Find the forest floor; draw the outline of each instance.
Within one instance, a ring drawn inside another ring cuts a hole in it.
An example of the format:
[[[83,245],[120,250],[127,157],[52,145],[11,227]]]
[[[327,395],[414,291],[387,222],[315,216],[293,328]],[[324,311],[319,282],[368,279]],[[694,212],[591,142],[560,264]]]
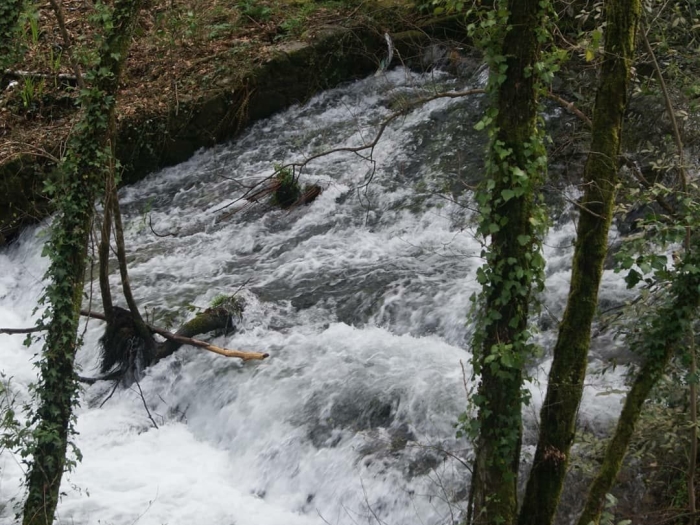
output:
[[[169,112],[185,102],[203,100],[250,73],[255,67],[268,61],[274,53],[296,42],[311,42],[322,31],[333,28],[367,25],[378,28],[401,21],[403,27],[411,27],[419,19],[406,0],[357,1],[271,0],[146,0],[142,8],[127,62],[118,99],[118,118],[123,119],[142,112]],[[16,38],[14,56],[0,58],[0,164],[24,153],[52,155],[48,152],[37,151],[38,144],[65,142],[77,116],[77,93],[75,77],[69,61],[70,52],[80,63],[87,64],[95,58],[100,32],[95,30],[100,14],[98,6],[89,0],[63,0],[62,4],[68,32],[72,41],[69,49],[61,35],[54,12],[47,0],[37,4],[36,10],[24,15]]]

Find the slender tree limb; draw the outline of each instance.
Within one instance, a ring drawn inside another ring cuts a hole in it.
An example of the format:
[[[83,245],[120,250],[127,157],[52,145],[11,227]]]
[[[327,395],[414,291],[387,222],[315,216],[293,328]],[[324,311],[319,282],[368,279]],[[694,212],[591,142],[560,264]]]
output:
[[[113,387],[109,395],[100,403],[99,408],[102,408],[106,403],[114,394],[119,385],[119,381],[115,379]]]
[[[109,176],[106,184],[104,202],[104,210],[101,228],[100,242],[98,250],[99,272],[99,282],[103,306],[103,310],[107,318],[112,318],[113,312],[113,305],[109,281],[109,257],[112,222],[112,204],[111,200],[112,196],[111,185],[113,181]]]
[[[88,377],[84,376],[76,375],[77,380],[83,383],[88,384],[93,384],[99,381],[116,381],[118,385],[120,380],[126,372],[122,369],[118,369],[116,370],[104,375],[96,377]]]
[[[126,253],[123,228],[116,186],[112,183],[110,186],[111,195],[110,202],[112,209],[118,260],[123,292],[130,311],[137,323],[142,323],[144,322],[134,298],[131,288],[126,259]]]
[[[662,92],[667,113],[671,121],[673,135],[678,154],[678,166],[681,176],[681,183],[684,187],[687,176],[683,159],[683,144],[680,131],[675,114],[671,98],[660,67],[646,34],[646,30],[641,32],[644,43],[652,61],[659,85]]]
[[[154,230],[152,223],[152,217],[149,213],[148,217],[148,221],[149,227],[152,233],[157,237],[162,238],[173,237],[177,237],[177,235],[173,233],[170,233],[160,234]]]
[[[546,97],[556,102],[567,110],[572,113],[585,123],[587,127],[592,128],[592,123],[591,119],[580,110],[572,103],[553,93],[553,92],[546,93]]]
[[[647,189],[653,188],[653,184],[649,182],[636,164],[632,160],[627,157],[623,156],[622,161],[636,179]],[[660,195],[656,195],[655,200],[664,211],[669,214],[670,217],[676,217],[676,210]]]
[[[79,65],[75,59],[72,52],[72,41],[66,27],[62,5],[59,0],[49,0],[50,3],[54,11],[62,37],[64,41],[64,51],[67,55],[72,69],[75,75],[75,78],[80,89],[84,89],[85,85]]]
[[[293,162],[279,167],[268,177],[251,187],[241,196],[230,203],[219,208],[214,212],[219,212],[236,204],[242,200],[248,200],[253,196],[264,190],[260,190],[260,186],[265,184],[282,172],[289,169],[298,170],[300,175],[302,169],[315,160],[336,153],[346,152],[358,154],[369,151],[369,157],[364,160],[371,160],[374,150],[390,123],[417,107],[432,101],[445,98],[461,98],[466,96],[485,93],[485,89],[473,89],[464,91],[440,93],[427,97],[422,97],[412,101],[387,117],[380,123],[374,137],[371,141],[355,147],[347,146],[326,150],[308,157],[300,162]],[[221,220],[227,217],[225,214]]]
[[[21,334],[27,334],[39,332],[45,330],[44,327],[34,326],[36,327],[24,328],[0,328],[0,334],[14,335]]]
[[[158,429],[159,428],[152,415],[146,401],[138,380],[135,381],[138,391],[139,395],[141,399],[147,414],[150,420],[154,427],[154,428]]]
[[[647,355],[646,360],[636,377],[627,395],[614,433],[607,445],[604,458],[598,473],[589,488],[584,508],[578,520],[578,525],[599,524],[606,494],[610,491],[617,477],[643,406],[651,390],[662,376],[671,358],[677,352],[697,315],[700,304],[700,278],[693,272],[680,271],[673,279],[667,302],[659,308],[652,318],[643,324],[643,332],[636,346]],[[678,268],[691,267],[700,263],[697,252],[688,251]]]

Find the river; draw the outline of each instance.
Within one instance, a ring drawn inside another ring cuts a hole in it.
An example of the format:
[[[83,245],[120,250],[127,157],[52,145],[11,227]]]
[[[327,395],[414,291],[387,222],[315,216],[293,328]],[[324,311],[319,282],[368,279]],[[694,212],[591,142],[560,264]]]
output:
[[[454,422],[467,407],[465,388],[474,387],[470,374],[470,296],[479,289],[475,277],[483,245],[475,235],[471,186],[482,173],[484,137],[473,129],[485,105],[483,96],[435,100],[391,122],[373,152],[373,162],[342,151],[314,160],[301,172],[301,182],[318,184],[325,190],[312,204],[287,211],[239,200],[243,188],[271,175],[276,164],[298,161],[335,146],[356,146],[371,141],[379,123],[409,97],[482,85],[483,73],[459,80],[438,72],[422,76],[400,69],[329,91],[255,125],[236,141],[200,152],[183,164],[157,172],[121,192],[132,283],[137,301],[156,324],[164,325],[167,312],[174,328],[219,294],[237,292],[247,303],[239,332],[213,341],[222,347],[270,353],[267,361],[242,363],[187,346],[148,370],[140,385],[157,429],[152,425],[137,389],[120,389],[102,406],[113,385],[102,381],[82,391],[75,441],[84,458],[63,481],[59,523],[125,525],[298,525],[345,524],[434,525],[451,523],[459,517],[469,479],[470,445],[455,438]],[[526,407],[526,459],[531,449],[556,326],[566,300],[574,226],[568,211],[557,216],[546,239],[547,285],[541,300],[545,308],[535,320],[544,354],[532,367],[533,406]],[[17,243],[0,251],[0,327],[32,326],[47,261],[40,256],[46,228],[27,229]],[[22,346],[22,336],[0,336],[0,369],[7,375],[18,406],[30,400],[29,384],[37,378],[33,362],[42,345]],[[580,417],[589,429],[605,430],[620,410],[620,394],[599,395],[622,385],[622,368],[613,373],[589,375]],[[0,456],[0,523],[12,523],[22,492],[23,463],[6,450]],[[89,321],[77,360],[84,376],[96,373],[101,322]],[[600,370],[621,348],[608,334],[595,338],[590,370]],[[600,300],[612,305],[631,297],[621,277],[607,270]],[[97,282],[85,290],[100,311]],[[562,118],[555,109],[547,118]],[[113,274],[113,294],[119,291]]]

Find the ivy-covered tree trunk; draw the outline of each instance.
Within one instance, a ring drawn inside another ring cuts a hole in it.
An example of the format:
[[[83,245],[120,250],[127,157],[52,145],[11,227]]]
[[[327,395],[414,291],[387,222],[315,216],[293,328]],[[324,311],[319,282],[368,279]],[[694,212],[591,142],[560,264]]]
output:
[[[540,282],[543,265],[538,237],[542,218],[537,216],[536,194],[546,171],[546,159],[538,126],[537,63],[540,59],[540,45],[543,35],[544,6],[548,3],[540,0],[508,0],[507,5],[507,30],[497,57],[491,61],[491,79],[495,84],[496,103],[494,116],[488,156],[488,190],[480,199],[482,215],[480,230],[483,235],[490,236],[490,244],[485,253],[486,263],[479,271],[478,277],[482,287],[481,321],[474,340],[474,368],[480,379],[477,398],[479,434],[477,438],[472,486],[472,522],[505,525],[515,523],[517,516],[517,476],[520,460],[522,425],[521,416],[523,377],[522,370],[530,351],[527,327],[532,284]],[[504,2],[496,8],[503,9]]]
[[[23,525],[51,525],[54,520],[69,439],[72,410],[77,398],[77,385],[73,364],[78,343],[77,332],[87,258],[87,247],[94,214],[94,202],[104,184],[104,177],[110,161],[108,139],[109,123],[113,115],[119,79],[131,39],[132,28],[140,6],[140,0],[115,0],[111,19],[103,39],[98,62],[86,79],[89,85],[82,93],[83,113],[61,168],[55,196],[58,212],[47,247],[52,260],[47,275],[49,281],[43,301],[47,306],[43,321],[47,329],[38,387],[39,407],[34,418],[37,423],[31,452],[33,457],[27,478],[28,493],[23,516]]]
[[[9,56],[14,43],[13,43],[18,32],[18,23],[23,7],[23,0],[0,0],[0,67],[5,67],[9,62]]]
[[[590,486],[583,512],[578,521],[578,525],[599,524],[606,494],[612,489],[620,469],[644,403],[655,384],[660,380],[668,363],[692,328],[692,323],[697,318],[700,305],[700,242],[696,239],[692,251],[678,265],[679,270],[672,282],[669,298],[663,306],[658,309],[649,323],[643,327],[638,351],[646,355],[646,359],[625,399],[624,405],[613,436],[607,446],[603,462],[596,477]]]
[[[569,296],[553,353],[553,363],[550,371],[546,396],[541,411],[538,443],[518,521],[519,525],[547,525],[553,522],[566,475],[570,449],[575,435],[576,418],[582,394],[590,342],[590,331],[596,308],[604,261],[607,253],[607,239],[614,208],[615,187],[618,182],[618,161],[622,124],[626,105],[630,70],[634,55],[634,46],[641,6],[639,0],[608,0],[605,6],[605,49],[594,109],[591,147],[584,170],[584,193],[578,225]]]

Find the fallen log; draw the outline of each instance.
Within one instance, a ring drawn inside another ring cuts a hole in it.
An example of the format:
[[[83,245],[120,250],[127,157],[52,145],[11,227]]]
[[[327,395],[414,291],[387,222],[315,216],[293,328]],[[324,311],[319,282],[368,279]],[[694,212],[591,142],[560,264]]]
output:
[[[203,341],[182,335],[174,334],[165,330],[146,323],[147,328],[153,332],[158,334],[170,341],[178,343],[176,347],[170,346],[168,352],[159,349],[156,354],[156,361],[168,356],[183,345],[189,345],[199,347],[212,352],[228,357],[240,358],[244,361],[255,360],[262,360],[269,357],[269,353],[252,352],[224,349]],[[104,314],[85,310],[81,310],[81,315],[103,321],[107,320]],[[220,326],[214,326],[207,331],[222,327]],[[215,309],[210,309],[204,312],[210,312]],[[196,333],[204,333],[200,331]]]

